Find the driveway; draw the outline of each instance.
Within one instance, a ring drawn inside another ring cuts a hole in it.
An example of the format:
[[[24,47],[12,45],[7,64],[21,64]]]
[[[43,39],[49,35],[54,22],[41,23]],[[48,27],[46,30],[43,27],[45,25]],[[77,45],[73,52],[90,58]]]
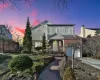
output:
[[[80,58],[78,59],[82,61],[82,62],[87,64],[98,69],[100,69],[100,60],[98,60],[90,58],[86,57],[88,58]]]
[[[61,80],[60,73],[59,75],[59,70],[51,70],[50,68],[53,66],[59,66],[59,61],[56,57],[56,60],[51,63],[41,74],[42,75],[40,75],[38,80]]]

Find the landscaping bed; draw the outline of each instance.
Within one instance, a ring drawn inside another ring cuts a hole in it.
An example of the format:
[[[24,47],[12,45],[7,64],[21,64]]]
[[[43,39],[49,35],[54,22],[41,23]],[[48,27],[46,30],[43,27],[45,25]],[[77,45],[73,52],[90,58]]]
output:
[[[35,73],[38,73],[38,76],[45,69],[45,67],[47,67],[49,63],[50,64],[54,59],[53,57],[51,57],[50,56],[48,57],[48,55],[34,55],[33,57],[32,55],[28,55],[33,60],[33,65],[31,71],[32,71],[32,73],[34,73],[33,76]],[[10,59],[5,59],[4,63],[0,64],[4,66],[2,68],[0,68],[1,70],[0,70],[0,73],[6,72],[5,71],[8,69],[8,62],[9,62],[9,60],[11,60],[11,58]],[[10,55],[11,57],[13,57],[13,58],[21,54],[20,54],[17,55],[17,54],[7,54],[7,56]],[[7,74],[10,74],[10,72],[7,73]],[[1,69],[4,68],[4,69]],[[27,75],[26,78],[27,78]],[[4,69],[6,69],[4,70]],[[16,76],[16,77],[18,77]],[[26,73],[25,74],[26,74]],[[21,74],[20,74],[21,75]]]

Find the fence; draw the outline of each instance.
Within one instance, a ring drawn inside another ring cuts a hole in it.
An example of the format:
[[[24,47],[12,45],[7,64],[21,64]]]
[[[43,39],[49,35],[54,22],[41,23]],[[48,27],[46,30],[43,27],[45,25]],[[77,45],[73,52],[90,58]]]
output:
[[[19,43],[12,40],[0,39],[0,52],[7,53],[8,53],[11,52],[9,53],[15,52],[19,52]]]

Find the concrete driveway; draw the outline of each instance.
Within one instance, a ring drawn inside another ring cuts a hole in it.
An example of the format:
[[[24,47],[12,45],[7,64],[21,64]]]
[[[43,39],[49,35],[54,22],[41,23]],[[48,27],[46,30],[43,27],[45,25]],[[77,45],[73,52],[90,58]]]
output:
[[[82,61],[82,62],[87,64],[98,69],[100,69],[100,60],[98,60],[91,58],[87,57],[85,58],[80,58],[78,59]]]

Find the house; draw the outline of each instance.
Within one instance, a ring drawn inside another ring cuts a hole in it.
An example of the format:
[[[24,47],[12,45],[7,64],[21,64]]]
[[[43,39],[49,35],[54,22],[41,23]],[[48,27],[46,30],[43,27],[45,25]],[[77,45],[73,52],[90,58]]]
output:
[[[42,37],[45,32],[46,40],[46,41],[49,45],[52,51],[57,52],[55,51],[61,52],[65,52],[66,50],[65,46],[69,43],[72,42],[76,41],[80,41],[81,38],[79,36],[75,35],[74,28],[74,24],[53,24],[50,22],[46,20],[44,21],[38,25],[32,28],[32,42],[33,46],[32,48],[33,52],[35,49],[33,48],[40,46],[42,46]]]
[[[12,35],[5,25],[0,25],[0,52],[17,52],[19,47],[19,44],[18,43],[13,41],[12,36]]]
[[[81,32],[79,36],[83,37],[84,38],[88,37],[90,34],[90,36],[94,36],[98,33],[99,35],[100,31],[100,28],[87,28],[83,25],[82,24],[81,31]]]
[[[12,39],[12,35],[5,25],[0,25],[0,38]]]

